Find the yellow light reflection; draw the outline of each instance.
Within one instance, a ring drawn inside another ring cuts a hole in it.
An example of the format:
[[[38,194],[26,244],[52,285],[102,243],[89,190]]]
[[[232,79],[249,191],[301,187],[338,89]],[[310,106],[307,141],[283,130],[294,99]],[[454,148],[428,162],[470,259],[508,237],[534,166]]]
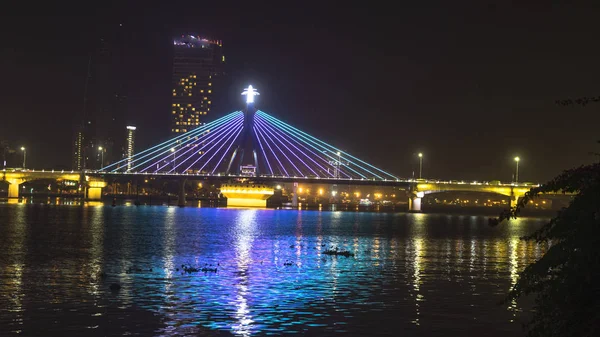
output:
[[[235,250],[236,248],[236,261],[240,280],[236,286],[237,293],[236,302],[236,315],[237,323],[232,326],[233,334],[244,336],[251,336],[251,331],[252,317],[248,308],[249,282],[248,270],[251,259],[250,253],[255,234],[257,210],[251,209],[240,211],[236,225],[237,228]]]

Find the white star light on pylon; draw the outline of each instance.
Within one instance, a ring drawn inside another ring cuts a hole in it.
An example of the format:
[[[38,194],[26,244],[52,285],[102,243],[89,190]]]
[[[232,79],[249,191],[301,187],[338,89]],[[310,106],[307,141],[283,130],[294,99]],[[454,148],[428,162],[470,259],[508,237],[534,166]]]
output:
[[[261,94],[255,90],[252,86],[253,85],[249,85],[249,87],[243,90],[242,95],[246,95],[246,103],[254,103],[254,96],[259,95]]]

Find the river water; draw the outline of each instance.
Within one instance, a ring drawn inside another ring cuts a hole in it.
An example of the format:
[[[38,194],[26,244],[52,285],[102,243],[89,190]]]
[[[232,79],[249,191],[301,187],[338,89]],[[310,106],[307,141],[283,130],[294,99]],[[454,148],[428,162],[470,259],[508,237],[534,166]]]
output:
[[[546,245],[523,242],[518,239],[542,225],[546,219],[524,218],[493,228],[488,226],[486,217],[458,215],[201,208],[183,208],[160,206],[88,206],[0,204],[0,336],[104,336],[131,335],[154,336],[205,335],[276,335],[284,333],[325,336],[331,335],[490,336],[524,336],[522,325],[530,314],[530,301],[501,303],[520,270],[543,254]],[[182,265],[213,269],[218,271],[184,273]],[[325,250],[336,249],[355,254],[349,257],[325,255]],[[122,286],[117,292],[109,288],[114,282]]]

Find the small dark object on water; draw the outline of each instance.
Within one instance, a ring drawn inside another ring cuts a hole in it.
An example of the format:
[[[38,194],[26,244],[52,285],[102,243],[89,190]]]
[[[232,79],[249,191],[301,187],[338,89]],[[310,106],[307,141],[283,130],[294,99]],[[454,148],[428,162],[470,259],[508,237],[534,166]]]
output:
[[[109,288],[110,288],[110,290],[114,291],[118,291],[122,288],[121,287],[120,285],[116,283],[112,283]]]
[[[340,251],[336,248],[335,250],[327,250],[322,253],[325,255],[342,256],[349,257],[354,256],[354,253],[352,253],[348,251]]]
[[[207,273],[205,272],[210,272],[217,273],[217,268],[202,268],[201,271]]]

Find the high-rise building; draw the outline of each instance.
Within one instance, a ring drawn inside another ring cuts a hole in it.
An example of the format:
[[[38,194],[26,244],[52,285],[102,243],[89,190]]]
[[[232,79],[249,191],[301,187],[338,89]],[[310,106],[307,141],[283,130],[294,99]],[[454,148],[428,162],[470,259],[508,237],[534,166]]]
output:
[[[120,159],[123,153],[121,149],[125,147],[122,131],[125,125],[126,103],[126,83],[125,78],[127,71],[126,57],[129,37],[123,24],[110,24],[99,27],[98,35],[91,39],[90,53],[85,86],[85,93],[83,111],[76,118],[76,127],[74,131],[73,170],[100,168],[102,159],[97,150],[98,145],[103,147],[104,164],[110,164]]]
[[[175,134],[185,132],[205,123],[207,116],[210,112],[214,95],[214,80],[223,74],[223,66],[225,58],[222,52],[222,42],[218,40],[211,40],[191,35],[184,35],[174,39],[174,55],[172,81],[171,133]]]
[[[128,172],[132,167],[132,158],[135,153],[135,135],[136,127],[134,126],[128,126],[126,127],[127,131],[126,146],[127,168]]]

